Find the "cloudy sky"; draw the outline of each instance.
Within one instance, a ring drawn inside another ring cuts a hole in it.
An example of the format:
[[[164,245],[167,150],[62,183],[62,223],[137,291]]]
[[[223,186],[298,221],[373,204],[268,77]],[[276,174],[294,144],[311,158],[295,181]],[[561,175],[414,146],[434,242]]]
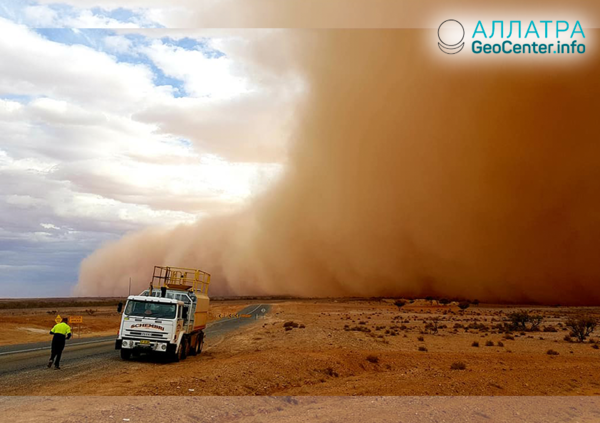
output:
[[[302,82],[285,63],[285,48],[277,45],[277,30],[216,31],[168,30],[170,13],[179,14],[182,9],[175,6],[169,10],[141,8],[133,1],[127,10],[110,1],[70,1],[60,4],[43,1],[8,1],[0,1],[0,202],[0,283],[4,288],[1,297],[68,296],[76,282],[80,261],[105,242],[147,226],[192,222],[210,214],[236,209],[276,180],[283,169],[294,103],[303,88]],[[266,46],[275,50],[278,62],[269,66],[253,62],[246,52]]]

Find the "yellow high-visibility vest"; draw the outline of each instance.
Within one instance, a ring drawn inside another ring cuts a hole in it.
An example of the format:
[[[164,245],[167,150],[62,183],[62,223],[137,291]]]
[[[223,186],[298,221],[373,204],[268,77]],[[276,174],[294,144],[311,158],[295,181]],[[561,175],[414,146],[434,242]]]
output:
[[[66,323],[62,322],[57,324],[52,328],[51,332],[55,334],[61,334],[66,336],[67,334],[71,333],[71,328]]]

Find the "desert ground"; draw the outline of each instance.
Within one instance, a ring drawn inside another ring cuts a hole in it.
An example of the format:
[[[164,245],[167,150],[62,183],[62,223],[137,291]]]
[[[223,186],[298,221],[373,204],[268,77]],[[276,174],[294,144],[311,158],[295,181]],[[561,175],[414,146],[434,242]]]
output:
[[[506,306],[484,304],[474,305],[463,311],[453,306],[431,306],[424,300],[398,308],[392,300],[321,299],[317,300],[274,300],[270,311],[265,318],[219,339],[209,339],[202,355],[177,363],[167,363],[143,356],[137,360],[125,362],[120,360],[117,352],[101,366],[79,374],[72,374],[66,370],[49,380],[24,385],[0,383],[0,391],[5,395],[178,395],[187,396],[210,395],[224,396],[249,395],[320,396],[324,395],[499,396],[542,395],[600,395],[600,342],[598,330],[583,342],[576,342],[565,325],[566,319],[575,314],[600,315],[600,308],[540,307]],[[30,330],[48,330],[54,319],[45,309],[3,311],[3,320],[13,329],[3,334],[2,342],[24,341],[20,334],[26,334],[29,340],[50,340],[47,335]],[[83,318],[90,326],[83,336],[116,333],[120,316],[107,306]],[[537,331],[521,330],[507,332],[503,328],[510,313],[523,310],[543,318]],[[211,320],[234,313],[253,301],[213,302]],[[63,367],[68,370],[68,356],[64,357]],[[80,312],[72,308],[64,313]],[[437,333],[431,325],[437,321]]]
[[[452,422],[471,423],[512,423],[516,422],[539,423],[559,422],[596,423],[600,418],[600,400],[595,397],[417,397],[314,396],[234,397],[227,396],[195,397],[0,397],[0,411],[6,421],[23,423],[58,422],[70,423],[91,422],[166,422],[257,423],[304,423],[316,421],[330,423],[344,422],[349,423],[448,423]]]
[[[116,310],[119,301],[125,301],[125,299],[110,299],[108,300],[96,300],[80,301],[81,305],[74,301],[24,300],[18,302],[29,307],[19,308],[9,308],[8,301],[4,301],[5,308],[0,308],[0,318],[3,323],[3,329],[0,333],[0,346],[38,342],[50,341],[49,331],[55,324],[55,319],[58,314],[62,317],[73,316],[83,316],[83,324],[74,324],[72,328],[74,338],[86,338],[102,336],[116,335],[119,327],[121,316]],[[210,308],[208,320],[212,321],[233,314],[243,306],[245,302],[232,300],[228,301],[213,301]],[[0,301],[0,307],[4,303]]]

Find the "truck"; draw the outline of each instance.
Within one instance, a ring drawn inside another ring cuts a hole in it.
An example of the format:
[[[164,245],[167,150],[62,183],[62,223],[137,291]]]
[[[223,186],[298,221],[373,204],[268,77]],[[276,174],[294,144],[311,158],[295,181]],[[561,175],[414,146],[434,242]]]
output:
[[[209,305],[208,288],[210,281],[210,274],[197,269],[162,266],[155,266],[149,288],[138,295],[129,295],[124,308],[121,302],[116,310],[122,315],[120,326],[114,349],[119,350],[122,359],[129,360],[133,354],[145,352],[157,353],[175,361],[184,360],[187,356],[200,354],[204,344]]]

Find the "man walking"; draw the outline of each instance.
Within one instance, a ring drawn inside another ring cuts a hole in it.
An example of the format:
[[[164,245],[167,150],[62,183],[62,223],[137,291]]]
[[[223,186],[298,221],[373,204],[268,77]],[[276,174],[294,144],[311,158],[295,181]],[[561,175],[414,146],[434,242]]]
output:
[[[60,361],[63,349],[64,349],[66,340],[71,338],[71,329],[67,323],[63,320],[55,325],[49,333],[53,336],[51,350],[51,356],[48,363],[48,369],[54,364],[56,370],[60,369]]]

